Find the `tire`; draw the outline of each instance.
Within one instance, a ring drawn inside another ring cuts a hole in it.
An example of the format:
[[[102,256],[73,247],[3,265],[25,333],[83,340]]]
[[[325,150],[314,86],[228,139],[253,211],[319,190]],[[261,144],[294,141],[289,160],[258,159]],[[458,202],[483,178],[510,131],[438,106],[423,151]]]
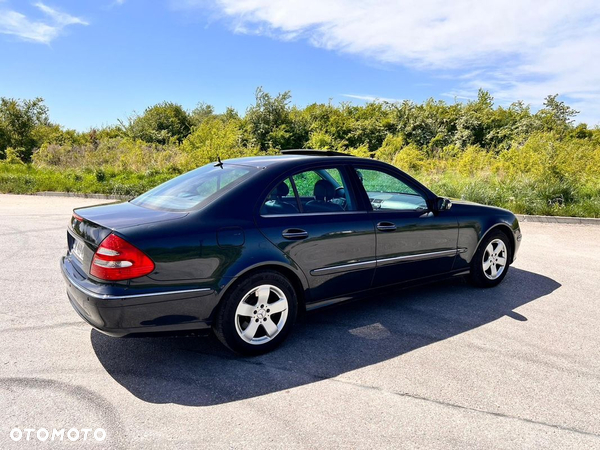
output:
[[[506,276],[512,256],[512,251],[509,239],[506,234],[498,230],[494,230],[487,234],[480,244],[471,262],[470,279],[475,286],[486,288],[497,286]]]
[[[256,355],[265,353],[274,349],[283,342],[291,330],[297,315],[297,295],[292,285],[287,278],[278,272],[272,271],[262,271],[242,279],[225,294],[216,316],[213,330],[218,339],[231,350],[242,355]]]

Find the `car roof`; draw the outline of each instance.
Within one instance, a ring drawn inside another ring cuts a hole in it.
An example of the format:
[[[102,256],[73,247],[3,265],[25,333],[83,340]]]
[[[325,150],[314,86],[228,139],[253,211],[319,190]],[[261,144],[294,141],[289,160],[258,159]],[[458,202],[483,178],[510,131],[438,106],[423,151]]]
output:
[[[238,165],[244,165],[256,167],[266,167],[278,165],[292,165],[301,162],[318,162],[345,163],[352,162],[373,161],[365,158],[360,158],[350,155],[342,155],[340,154],[332,155],[325,152],[320,153],[316,151],[313,153],[290,153],[278,155],[264,155],[236,158],[225,160],[222,163],[226,165],[228,163]]]

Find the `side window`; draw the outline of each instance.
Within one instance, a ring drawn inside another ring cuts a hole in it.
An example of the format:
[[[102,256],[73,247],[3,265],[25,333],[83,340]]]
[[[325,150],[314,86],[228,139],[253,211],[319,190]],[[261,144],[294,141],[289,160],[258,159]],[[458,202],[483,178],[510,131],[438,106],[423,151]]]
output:
[[[356,203],[352,194],[347,188],[348,184],[345,173],[337,168],[310,170],[298,173],[286,179],[273,188],[263,203],[260,211],[260,215],[296,214],[301,213],[326,213],[352,211],[356,211]],[[294,186],[298,194],[297,198],[294,193]]]
[[[293,190],[290,179],[287,178],[276,186],[269,194],[262,205],[260,212],[261,215],[293,214],[299,213],[298,202]]]
[[[322,179],[322,177],[314,171],[306,171],[293,176],[293,179],[300,197],[307,197],[313,198],[314,194],[314,187],[318,181]]]
[[[425,199],[415,190],[400,179],[379,170],[365,169],[358,168],[356,171],[358,176],[362,183],[374,210],[418,211],[427,209],[427,204]]]
[[[304,213],[319,213],[353,211],[356,210],[356,204],[347,186],[346,177],[343,171],[337,168],[326,168],[306,171],[294,175],[292,178],[297,190]]]

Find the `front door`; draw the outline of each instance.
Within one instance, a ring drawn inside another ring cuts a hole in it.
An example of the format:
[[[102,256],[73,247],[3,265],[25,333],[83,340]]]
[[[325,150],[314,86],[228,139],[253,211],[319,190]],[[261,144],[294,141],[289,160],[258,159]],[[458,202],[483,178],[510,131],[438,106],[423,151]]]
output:
[[[407,177],[387,171],[372,168],[356,167],[356,172],[372,207],[372,212],[368,213],[376,230],[377,246],[376,254],[377,265],[373,286],[383,286],[426,277],[451,271],[457,248],[458,222],[449,211],[441,211],[434,214],[428,207],[425,193]]]

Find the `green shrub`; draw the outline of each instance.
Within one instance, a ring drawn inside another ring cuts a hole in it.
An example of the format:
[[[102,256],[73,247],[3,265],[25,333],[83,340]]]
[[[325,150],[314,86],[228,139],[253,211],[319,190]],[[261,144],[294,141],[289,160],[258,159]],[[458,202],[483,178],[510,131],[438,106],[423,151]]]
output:
[[[477,100],[451,104],[431,99],[419,104],[408,101],[400,103],[368,102],[364,105],[340,104],[314,104],[301,108],[291,105],[289,92],[273,96],[258,88],[255,102],[242,117],[232,108],[218,115],[210,105],[202,104],[189,113],[180,106],[169,102],[160,103],[131,118],[129,123],[81,132],[65,129],[50,121],[42,99],[28,101],[5,99],[0,100],[0,192],[30,193],[48,190],[71,192],[135,195],[188,170],[221,159],[278,153],[280,149],[304,147],[336,150],[363,157],[372,157],[394,164],[419,179],[439,194],[508,208],[518,213],[591,216],[600,216],[600,128],[589,129],[585,124],[573,125],[575,111],[553,96],[547,97],[543,108],[534,114],[521,101],[506,107],[495,107],[489,93],[480,90]]]

